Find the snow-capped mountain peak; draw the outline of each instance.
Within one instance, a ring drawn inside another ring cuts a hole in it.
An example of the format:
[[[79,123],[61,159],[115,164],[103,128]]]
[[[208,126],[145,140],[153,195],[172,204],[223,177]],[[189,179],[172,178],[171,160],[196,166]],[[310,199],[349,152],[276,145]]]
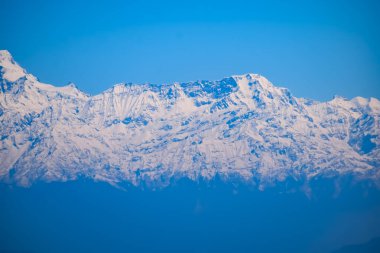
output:
[[[285,88],[277,87],[259,74],[236,75],[215,81],[206,80],[171,84],[142,84],[120,83],[95,96],[84,95],[72,82],[62,88],[42,83],[21,68],[7,51],[1,51],[0,106],[0,180],[27,185],[37,180],[58,181],[72,180],[83,176],[115,184],[125,182],[167,185],[173,179],[182,177],[211,179],[218,175],[227,180],[231,178],[258,182],[262,185],[291,177],[297,179],[308,179],[320,176],[342,175],[351,174],[358,178],[364,178],[378,181],[380,177],[380,102],[374,98],[367,99],[358,97],[350,100],[338,96],[326,103],[295,97]]]
[[[10,53],[6,50],[0,50],[0,66],[1,78],[2,78],[10,82],[13,82],[17,80],[22,77],[25,77],[27,73],[24,69],[19,66],[14,60]]]

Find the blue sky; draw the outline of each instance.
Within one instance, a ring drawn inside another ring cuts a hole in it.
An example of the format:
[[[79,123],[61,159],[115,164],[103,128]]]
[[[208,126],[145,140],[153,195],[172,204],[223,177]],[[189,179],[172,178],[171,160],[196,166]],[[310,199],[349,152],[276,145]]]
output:
[[[37,1],[1,0],[0,18],[2,33],[0,40],[0,48],[9,50],[18,62],[42,81],[64,86],[70,80],[87,93],[96,94],[118,82],[152,82],[157,83],[206,79],[219,79],[230,75],[252,72],[264,75],[276,85],[289,88],[294,95],[328,101],[335,93],[350,98],[355,96],[380,97],[380,2],[352,0],[340,1],[274,1],[205,1],[80,1]]]

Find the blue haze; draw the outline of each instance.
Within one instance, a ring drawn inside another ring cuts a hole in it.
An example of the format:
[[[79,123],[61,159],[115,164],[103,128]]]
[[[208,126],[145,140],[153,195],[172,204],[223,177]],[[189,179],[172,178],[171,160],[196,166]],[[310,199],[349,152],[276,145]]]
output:
[[[71,80],[87,93],[97,94],[117,82],[152,82],[159,83],[196,80],[213,80],[234,74],[252,72],[264,75],[275,84],[289,88],[294,95],[323,100],[329,100],[336,94],[351,98],[355,96],[380,97],[380,16],[380,5],[378,1],[343,0],[339,1],[240,1],[113,1],[41,1],[1,0],[0,19],[2,26],[0,48],[8,49],[19,63],[45,82],[63,86]]]
[[[196,183],[183,180],[167,188],[154,191],[140,188],[128,187],[123,191],[102,183],[93,183],[86,181],[47,184],[42,182],[29,189],[0,185],[0,252],[38,252],[42,253],[77,252],[204,252],[313,253],[333,252],[348,245],[365,244],[373,238],[380,238],[379,191],[362,184],[352,186],[350,180],[340,181],[343,190],[337,195],[336,180],[318,180],[312,183],[313,191],[308,195],[301,191],[302,183],[288,181],[275,187],[271,187],[262,192],[253,186],[225,183],[218,180]],[[378,243],[371,251],[339,251],[340,253],[355,252],[365,253],[379,252],[380,247]]]

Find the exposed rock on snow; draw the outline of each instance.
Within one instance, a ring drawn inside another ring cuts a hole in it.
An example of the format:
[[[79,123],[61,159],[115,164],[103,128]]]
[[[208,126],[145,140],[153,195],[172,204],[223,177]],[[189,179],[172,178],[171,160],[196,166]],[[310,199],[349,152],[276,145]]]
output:
[[[8,51],[0,51],[0,122],[0,181],[29,185],[36,180],[53,181],[75,180],[79,177],[88,177],[113,184],[124,182],[138,184],[143,181],[166,184],[169,180],[182,177],[211,179],[217,175],[227,179],[237,177],[243,180],[255,180],[263,184],[285,179],[289,177],[308,179],[318,176],[344,175],[351,174],[358,178],[378,180],[380,175],[380,128],[379,124],[380,102],[375,98],[368,99],[359,97],[349,100],[338,96],[327,102],[318,102],[292,96],[287,89],[274,86],[266,78],[255,74],[237,75],[217,81],[201,81],[160,85],[150,84],[118,84],[96,96],[85,95],[72,84],[64,87],[57,87],[43,83],[20,67],[12,58]]]

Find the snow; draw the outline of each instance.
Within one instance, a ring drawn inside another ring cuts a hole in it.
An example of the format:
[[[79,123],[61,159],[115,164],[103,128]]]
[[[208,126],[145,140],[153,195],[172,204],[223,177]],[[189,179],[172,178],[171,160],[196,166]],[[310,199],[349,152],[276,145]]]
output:
[[[10,53],[6,50],[0,50],[0,62],[1,72],[2,78],[8,80],[9,82],[13,82],[26,75],[26,73],[13,59]]]
[[[261,75],[253,74],[237,75],[216,81],[200,81],[160,85],[152,84],[118,84],[94,97],[84,94],[72,82],[62,88],[43,83],[16,64],[8,51],[0,51],[0,64],[3,89],[0,93],[0,180],[9,181],[27,185],[37,180],[56,181],[74,180],[83,176],[110,183],[114,185],[124,181],[139,185],[142,181],[164,185],[174,178],[187,177],[195,180],[200,177],[211,179],[217,174],[226,179],[239,177],[246,181],[256,179],[263,185],[286,177],[307,178],[335,174],[352,174],[375,180],[379,180],[380,156],[380,102],[375,98],[368,99],[359,97],[350,100],[337,96],[332,101],[320,102],[295,97],[285,88],[276,87]]]

